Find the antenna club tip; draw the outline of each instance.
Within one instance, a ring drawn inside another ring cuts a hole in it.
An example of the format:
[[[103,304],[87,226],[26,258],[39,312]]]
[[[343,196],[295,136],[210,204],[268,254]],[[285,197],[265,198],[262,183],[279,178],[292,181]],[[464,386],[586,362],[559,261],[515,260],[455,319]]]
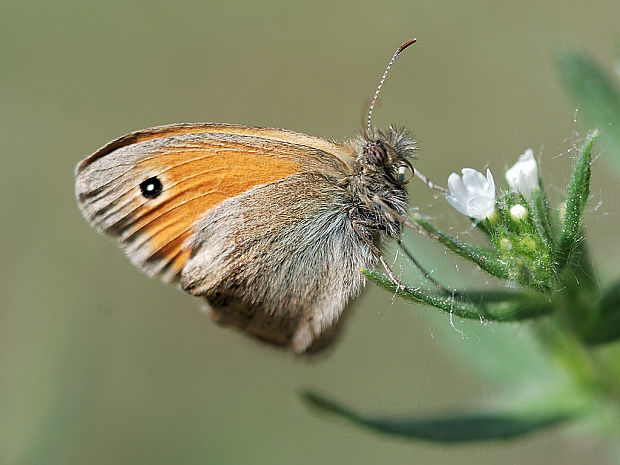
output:
[[[406,41],[398,48],[397,53],[399,53],[403,51],[403,50],[417,41],[418,40],[414,37]]]

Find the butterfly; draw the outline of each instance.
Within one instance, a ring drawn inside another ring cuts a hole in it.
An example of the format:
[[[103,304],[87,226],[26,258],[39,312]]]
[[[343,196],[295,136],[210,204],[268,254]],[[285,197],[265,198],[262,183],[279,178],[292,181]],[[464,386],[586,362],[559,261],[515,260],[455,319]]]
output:
[[[409,203],[405,175],[414,156],[415,142],[406,129],[376,130],[371,124],[372,111],[384,79],[399,53],[414,42],[415,38],[398,47],[379,84],[368,113],[368,125],[359,136],[340,143],[287,130],[214,123],[175,124],[136,131],[112,141],[79,163],[76,169],[76,195],[80,211],[94,228],[115,238],[133,263],[147,273],[180,286],[186,293],[203,298],[209,314],[219,324],[235,327],[263,341],[290,348],[298,353],[319,351],[328,345],[336,335],[349,301],[358,295],[365,284],[360,269],[371,268],[380,261],[395,280],[378,247],[384,238],[398,238]]]

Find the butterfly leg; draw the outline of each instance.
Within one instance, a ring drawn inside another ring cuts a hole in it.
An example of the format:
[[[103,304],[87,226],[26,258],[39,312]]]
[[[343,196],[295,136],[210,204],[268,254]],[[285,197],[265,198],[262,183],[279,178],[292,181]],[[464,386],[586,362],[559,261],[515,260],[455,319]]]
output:
[[[375,257],[378,258],[386,271],[390,279],[397,285],[399,290],[405,290],[406,286],[397,278],[386,261],[383,255],[379,249],[368,236],[366,232],[362,230],[362,227],[376,228],[376,225],[370,222],[362,221],[354,221],[351,223],[354,230],[358,235],[370,248]]]
[[[419,234],[432,239],[439,240],[438,236],[428,232],[419,226],[409,221],[408,219],[401,215],[388,205],[378,196],[374,196],[373,201],[378,204],[391,215],[393,216],[403,224]],[[405,246],[403,242],[398,238],[398,243],[402,250],[413,263],[417,267],[421,270],[425,277],[442,291],[451,295],[455,293],[442,285],[432,277]]]
[[[432,283],[439,289],[443,292],[450,295],[454,295],[457,293],[454,291],[449,289],[444,286],[431,276],[430,272],[427,271],[418,261],[412,253],[411,253],[400,239],[398,239],[398,243],[401,248],[405,254],[414,265],[423,273],[424,277]]]
[[[438,241],[440,237],[425,230],[419,226],[411,222],[405,217],[396,211],[385,202],[376,194],[373,198],[373,202],[374,202],[381,206],[385,211],[398,220],[401,224],[406,226],[413,230],[419,234],[424,236]]]

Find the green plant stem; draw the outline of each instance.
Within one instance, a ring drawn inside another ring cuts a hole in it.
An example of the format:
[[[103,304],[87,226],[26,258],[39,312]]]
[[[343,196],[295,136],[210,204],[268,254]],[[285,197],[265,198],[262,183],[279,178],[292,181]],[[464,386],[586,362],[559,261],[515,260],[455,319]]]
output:
[[[443,293],[431,293],[420,288],[408,287],[401,289],[389,278],[370,270],[362,270],[362,272],[369,280],[404,299],[429,305],[440,309],[452,315],[464,318],[477,320],[484,319],[491,321],[518,321],[546,315],[552,311],[553,307],[549,300],[537,294],[522,291],[502,290],[483,292],[476,291],[451,295]]]

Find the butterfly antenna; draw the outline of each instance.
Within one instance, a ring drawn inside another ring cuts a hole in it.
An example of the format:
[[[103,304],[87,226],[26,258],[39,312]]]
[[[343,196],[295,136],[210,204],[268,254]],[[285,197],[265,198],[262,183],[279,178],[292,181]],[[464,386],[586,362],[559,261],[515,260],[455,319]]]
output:
[[[387,66],[380,80],[374,95],[371,102],[368,112],[367,123],[367,135],[370,135],[371,131],[371,121],[373,112],[378,96],[386,78],[390,70],[400,53],[404,50],[411,45],[416,42],[416,38],[412,38],[403,43],[395,52],[393,56]]]

